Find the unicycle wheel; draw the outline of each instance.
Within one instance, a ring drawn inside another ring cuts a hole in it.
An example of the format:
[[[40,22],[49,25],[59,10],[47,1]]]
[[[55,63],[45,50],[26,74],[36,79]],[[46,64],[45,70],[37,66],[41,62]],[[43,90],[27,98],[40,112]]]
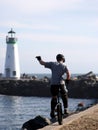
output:
[[[63,117],[62,110],[62,106],[60,102],[57,106],[57,114],[59,126],[60,125],[64,124],[63,123]]]

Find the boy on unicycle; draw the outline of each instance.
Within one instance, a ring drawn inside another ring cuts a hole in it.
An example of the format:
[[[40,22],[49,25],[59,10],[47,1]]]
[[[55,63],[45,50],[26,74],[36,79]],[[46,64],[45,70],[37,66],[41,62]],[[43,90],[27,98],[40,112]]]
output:
[[[68,101],[67,90],[65,84],[65,80],[63,79],[63,75],[66,74],[66,83],[68,83],[70,79],[70,74],[68,69],[64,63],[65,62],[65,58],[62,54],[58,54],[56,57],[56,60],[58,61],[54,62],[46,62],[41,59],[41,56],[36,56],[36,57],[40,64],[45,66],[45,68],[47,68],[51,69],[52,74],[51,79],[51,85],[50,89],[52,97],[51,100],[51,110],[50,114],[51,118],[54,118],[55,116],[55,107],[57,104],[57,96],[59,92],[59,88],[60,89],[61,97],[63,102],[64,110],[64,114],[68,114],[67,107],[68,109]]]

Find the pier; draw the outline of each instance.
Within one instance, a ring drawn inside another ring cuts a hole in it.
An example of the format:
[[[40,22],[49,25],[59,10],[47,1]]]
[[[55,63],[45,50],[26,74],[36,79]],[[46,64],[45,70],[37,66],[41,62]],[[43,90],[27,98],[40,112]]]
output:
[[[63,125],[58,125],[58,122],[52,124],[41,129],[38,130],[97,130],[98,128],[98,104],[95,105],[90,108],[86,109],[86,110],[72,115],[64,119],[63,120]]]

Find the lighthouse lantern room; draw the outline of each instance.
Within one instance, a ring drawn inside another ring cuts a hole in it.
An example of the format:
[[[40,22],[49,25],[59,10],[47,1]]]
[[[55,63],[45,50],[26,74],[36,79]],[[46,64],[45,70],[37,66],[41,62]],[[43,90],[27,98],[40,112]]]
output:
[[[7,46],[6,54],[5,67],[5,77],[8,78],[20,79],[20,73],[19,60],[18,51],[18,47],[16,41],[17,43],[17,38],[15,36],[15,32],[11,29],[12,30],[8,32],[8,36],[6,36],[6,40]]]

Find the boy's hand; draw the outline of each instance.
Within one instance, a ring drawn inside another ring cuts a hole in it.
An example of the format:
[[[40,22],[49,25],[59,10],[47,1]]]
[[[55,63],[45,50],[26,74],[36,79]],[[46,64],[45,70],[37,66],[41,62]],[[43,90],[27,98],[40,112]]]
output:
[[[41,60],[41,56],[36,56],[37,60],[40,61]]]
[[[67,78],[65,81],[66,86],[67,85],[69,84],[69,80]]]

